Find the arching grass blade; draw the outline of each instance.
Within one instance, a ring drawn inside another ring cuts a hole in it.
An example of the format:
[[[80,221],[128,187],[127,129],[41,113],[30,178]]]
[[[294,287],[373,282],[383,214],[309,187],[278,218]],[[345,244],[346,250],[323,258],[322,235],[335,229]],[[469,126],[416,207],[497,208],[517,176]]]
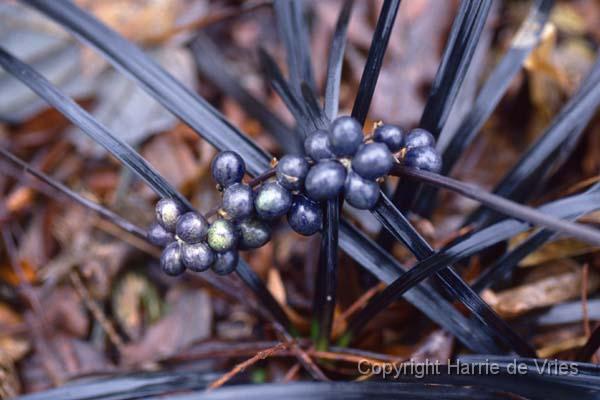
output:
[[[203,76],[224,93],[236,100],[248,113],[252,117],[260,122],[286,153],[301,154],[303,150],[300,136],[286,125],[282,120],[270,111],[266,105],[251,94],[237,79],[226,61],[210,38],[201,34],[193,42],[191,46],[197,66]]]
[[[450,266],[439,271],[437,276],[446,290],[463,303],[494,337],[502,341],[512,350],[523,356],[530,356],[535,354],[531,347],[500,318],[461,278]],[[374,214],[395,239],[402,242],[419,260],[423,260],[435,254],[434,250],[402,214],[396,209],[391,201],[383,194],[374,212]],[[356,325],[365,323],[359,320],[360,316],[357,316]],[[369,313],[365,312],[363,317],[369,317]],[[350,332],[354,325],[349,328]]]
[[[538,44],[554,3],[554,0],[535,0],[528,15],[513,38],[510,48],[493,70],[480,90],[470,112],[466,115],[457,129],[450,133],[450,139],[448,144],[441,152],[443,160],[441,174],[448,175],[452,170],[456,162],[480,131],[485,122],[492,113],[506,91],[510,83],[522,67],[523,63],[531,52]],[[427,188],[421,193],[418,209],[423,215],[428,215],[435,204],[437,192],[435,188]]]
[[[400,0],[384,0],[373,36],[363,72],[361,78],[357,95],[354,104],[351,115],[363,125],[364,125],[370,106],[383,61],[400,3]]]
[[[567,103],[552,123],[534,144],[527,151],[518,162],[504,177],[496,187],[493,192],[498,195],[516,201],[524,202],[531,198],[545,182],[564,162],[568,154],[567,150],[572,151],[576,142],[581,138],[585,128],[600,105],[600,56],[578,91]],[[485,225],[497,218],[497,214],[493,212],[479,208],[467,218],[465,224]]]
[[[512,41],[509,49],[491,73],[479,92],[470,112],[466,115],[458,128],[453,134],[448,146],[442,151],[443,163],[441,174],[446,175],[451,171],[456,161],[478,133],[497,105],[515,76],[520,70],[524,61],[539,42],[544,27],[554,4],[554,0],[536,0],[527,16]]]
[[[338,267],[338,256],[339,210],[340,201],[334,199],[326,202],[323,207],[323,225],[319,264],[316,275],[315,291],[313,309],[313,319],[311,329],[311,334],[316,343],[316,348],[323,351],[328,348],[336,300],[337,279]]]
[[[456,241],[452,244],[429,257],[419,262],[404,275],[399,278],[374,297],[356,316],[350,323],[348,331],[354,333],[355,329],[362,327],[370,319],[405,292],[419,282],[429,277],[450,265],[475,254],[493,245],[525,231],[530,228],[529,224],[512,219],[508,219],[490,226]],[[539,208],[539,210],[559,218],[571,218],[581,213],[585,214],[600,209],[600,193],[585,193],[553,202]]]
[[[220,113],[201,97],[183,85],[146,55],[136,46],[86,12],[77,7],[72,1],[21,0],[33,7],[71,31],[79,38],[99,51],[113,65],[127,75],[135,79],[151,96],[181,119],[205,139],[220,150],[233,150],[242,156],[250,173],[256,176],[269,167],[270,156],[236,128]]]
[[[90,137],[101,145],[118,159],[140,178],[146,182],[155,192],[161,196],[175,199],[183,206],[188,209],[192,208],[187,199],[174,188],[161,176],[133,149],[112,134],[102,125],[72,100],[61,92],[42,76],[26,64],[22,62],[0,47],[0,65],[9,73],[18,79],[64,115]]]
[[[336,26],[331,41],[327,70],[327,77],[325,91],[325,105],[324,107],[325,113],[330,120],[334,120],[338,112],[340,87],[343,61],[347,38],[347,30],[354,2],[354,0],[345,0],[337,20]]]
[[[475,352],[498,354],[502,352],[488,331],[481,326],[479,321],[468,319],[460,313],[426,282],[421,282],[403,295],[406,300],[412,304],[432,320],[456,337],[464,346]],[[395,258],[381,248],[373,241],[343,220],[340,225],[340,245],[344,252],[374,275],[380,280],[389,284],[404,274],[407,269],[399,264]],[[346,337],[346,341],[352,338]]]

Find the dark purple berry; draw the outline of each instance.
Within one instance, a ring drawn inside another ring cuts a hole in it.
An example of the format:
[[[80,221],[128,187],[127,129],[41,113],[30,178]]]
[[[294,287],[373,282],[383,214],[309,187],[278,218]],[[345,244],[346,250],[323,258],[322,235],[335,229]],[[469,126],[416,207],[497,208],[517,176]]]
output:
[[[403,161],[403,165],[436,173],[440,172],[442,165],[442,161],[438,152],[433,147],[428,146],[424,147],[409,149],[405,155]]]
[[[236,269],[239,259],[238,251],[232,250],[224,253],[220,253],[216,254],[215,261],[212,266],[212,270],[219,275],[228,275]]]
[[[351,117],[345,116],[338,118],[332,123],[329,134],[329,142],[332,152],[340,157],[347,156],[352,156],[357,150],[362,143],[364,138],[361,126],[358,121]]]
[[[308,236],[312,235],[320,230],[322,226],[323,218],[322,210],[319,204],[302,195],[295,196],[295,197],[291,207],[287,215],[287,219],[290,226],[294,231],[302,235]]]
[[[305,178],[308,173],[310,167],[305,158],[297,155],[286,155],[279,161],[276,167],[276,174],[278,183],[285,188],[289,190],[300,190],[303,186]]]
[[[211,249],[217,252],[226,252],[235,248],[238,241],[238,236],[237,231],[232,223],[224,219],[216,219],[210,226],[208,230],[207,241]]]
[[[435,139],[431,133],[424,129],[420,128],[415,128],[409,132],[405,139],[404,146],[408,149],[427,146],[435,146]]]
[[[176,226],[176,233],[179,238],[185,242],[191,244],[203,241],[206,237],[208,229],[208,223],[204,217],[196,212],[189,212],[182,215],[178,220]]]
[[[361,146],[355,155],[352,160],[352,169],[362,177],[371,180],[387,175],[391,168],[394,162],[393,156],[387,146],[382,143],[370,143]]]
[[[346,176],[346,170],[342,164],[337,161],[327,160],[318,163],[311,168],[305,180],[305,188],[308,195],[311,199],[319,201],[322,200],[331,199],[337,196],[342,190]]]
[[[201,272],[207,270],[213,263],[215,259],[215,253],[204,243],[189,244],[185,243],[181,245],[181,256],[182,262],[187,269],[196,272]]]
[[[305,153],[309,156],[312,160],[317,161],[324,159],[330,159],[335,157],[330,147],[329,138],[328,132],[324,130],[317,130],[306,138],[304,144]]]
[[[373,208],[379,199],[380,191],[379,185],[374,181],[364,179],[356,173],[351,171],[346,179],[344,190],[344,199],[352,206],[358,209],[368,210]]]
[[[227,187],[235,183],[241,182],[242,179],[245,173],[245,164],[242,158],[237,153],[230,151],[222,151],[212,160],[211,167],[211,172],[213,177],[217,183],[224,187]]]
[[[229,216],[234,219],[242,219],[251,215],[254,211],[253,198],[253,191],[251,187],[245,184],[235,183],[225,189],[223,193],[223,209],[227,214]]]
[[[256,211],[259,217],[268,220],[275,219],[285,214],[288,210],[292,201],[292,197],[289,191],[276,182],[269,182],[261,185],[256,194],[254,203]]]
[[[157,246],[163,247],[174,241],[176,239],[172,233],[168,232],[157,222],[153,222],[148,230],[147,235],[149,242]]]
[[[271,227],[263,221],[257,218],[249,218],[237,224],[240,239],[239,243],[240,249],[247,250],[261,247],[269,241],[271,236]]]
[[[178,242],[173,242],[166,247],[163,251],[161,255],[160,262],[161,267],[164,273],[171,276],[177,276],[181,274],[185,271],[185,267],[182,262],[181,255],[181,251],[180,246]]]
[[[183,214],[183,210],[181,206],[175,200],[168,198],[162,198],[157,204],[155,210],[156,214],[156,218],[158,222],[166,231],[171,232],[175,232],[177,220]]]
[[[402,128],[396,125],[390,124],[384,124],[376,128],[373,134],[373,140],[376,142],[384,143],[389,149],[392,153],[396,153],[403,147],[404,143],[404,132]]]

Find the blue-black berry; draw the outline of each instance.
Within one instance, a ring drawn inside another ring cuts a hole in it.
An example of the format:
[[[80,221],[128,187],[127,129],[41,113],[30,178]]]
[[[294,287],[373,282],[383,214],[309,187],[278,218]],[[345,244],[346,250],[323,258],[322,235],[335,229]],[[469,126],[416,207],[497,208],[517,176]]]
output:
[[[245,164],[242,158],[237,153],[230,151],[222,151],[212,160],[211,167],[211,172],[213,177],[217,183],[224,187],[240,182],[245,174]]]
[[[187,243],[198,243],[204,240],[206,237],[208,229],[208,223],[202,215],[192,211],[184,214],[178,219],[176,226],[176,235],[182,240]]]
[[[388,147],[382,143],[370,143],[361,146],[355,155],[352,160],[352,169],[362,177],[366,179],[375,179],[387,175],[393,165],[394,159]]]
[[[232,223],[224,219],[216,219],[210,226],[208,230],[207,242],[211,249],[217,252],[226,252],[235,248],[238,241],[238,235],[237,231]]]
[[[271,236],[271,229],[269,225],[260,219],[252,217],[240,222],[237,226],[239,233],[239,247],[244,250],[253,249],[261,247],[269,241]]]
[[[268,182],[261,185],[256,194],[254,203],[256,212],[260,218],[269,220],[277,218],[285,214],[288,210],[292,201],[292,197],[289,191],[276,182]]]
[[[330,159],[335,157],[331,149],[329,141],[329,135],[327,131],[323,130],[317,130],[311,134],[305,139],[304,146],[305,152],[312,160],[317,161],[324,159]]]
[[[279,161],[276,167],[276,174],[278,183],[285,188],[289,190],[300,190],[303,186],[305,178],[308,173],[310,166],[304,157],[296,155],[286,155]]]
[[[385,124],[377,127],[373,134],[373,141],[383,143],[388,147],[391,152],[396,153],[403,147],[404,143],[404,130],[400,127],[396,125],[390,124]]]
[[[356,173],[351,171],[347,176],[344,188],[344,199],[352,206],[358,209],[370,210],[376,205],[380,195],[380,189],[378,184],[374,181],[364,179]]]
[[[183,210],[180,206],[175,200],[168,198],[162,198],[157,204],[155,209],[156,213],[156,218],[158,222],[166,231],[171,232],[175,232],[176,224],[179,217],[183,214]]]
[[[174,241],[176,239],[172,233],[168,232],[157,222],[153,222],[148,230],[147,235],[149,242],[157,246],[163,247]]]
[[[440,155],[433,147],[427,146],[409,149],[405,155],[402,163],[406,166],[420,169],[436,173],[440,172],[442,165],[442,161]]]
[[[185,267],[182,262],[181,255],[181,251],[180,246],[178,242],[173,242],[166,247],[163,251],[161,255],[160,262],[161,267],[164,273],[171,276],[176,276],[181,274],[185,271]]]
[[[317,201],[331,199],[337,196],[342,190],[346,176],[346,170],[340,162],[332,160],[326,160],[318,163],[311,168],[305,180],[305,188],[307,193],[310,198]]]
[[[238,251],[233,250],[222,253],[218,253],[215,258],[215,261],[212,266],[212,270],[216,273],[220,275],[228,275],[236,269],[239,259]]]
[[[435,139],[432,134],[428,131],[424,129],[420,128],[415,128],[409,132],[405,139],[404,146],[408,149],[427,146],[435,146]]]
[[[302,195],[294,196],[294,200],[287,216],[288,223],[293,230],[298,233],[307,236],[312,235],[320,230],[322,226],[323,218],[322,210],[319,204]]]
[[[341,157],[354,155],[357,150],[363,141],[363,135],[362,128],[358,121],[351,117],[344,116],[338,118],[332,123],[329,134],[329,144],[334,154]]]
[[[204,243],[199,243],[191,244],[183,243],[181,246],[181,259],[184,266],[188,269],[195,272],[201,272],[207,270],[213,263],[215,259],[215,253]]]
[[[223,209],[227,214],[229,216],[234,219],[242,219],[251,215],[254,211],[253,198],[253,191],[251,187],[245,184],[239,183],[235,183],[226,188],[223,193]]]

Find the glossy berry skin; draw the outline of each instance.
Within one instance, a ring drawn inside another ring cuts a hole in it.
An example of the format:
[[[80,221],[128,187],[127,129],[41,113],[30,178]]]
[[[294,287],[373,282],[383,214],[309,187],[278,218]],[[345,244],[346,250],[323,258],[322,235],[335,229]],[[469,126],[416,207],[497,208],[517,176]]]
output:
[[[305,188],[308,195],[311,199],[318,201],[335,198],[342,190],[346,176],[346,170],[342,164],[337,161],[331,160],[326,160],[318,163],[311,168],[305,181]]]
[[[441,170],[442,164],[441,156],[439,154],[433,147],[426,146],[411,149],[407,151],[403,160],[403,165],[432,172],[437,173]]]
[[[217,252],[226,252],[235,248],[238,242],[238,236],[237,231],[232,223],[224,219],[216,219],[210,226],[208,230],[207,242],[211,249]]]
[[[235,183],[241,182],[242,179],[245,173],[245,164],[242,158],[237,153],[230,151],[222,151],[211,161],[211,173],[216,182],[223,187],[227,187]]]
[[[216,255],[214,264],[212,265],[212,269],[216,274],[221,275],[228,275],[236,269],[239,259],[237,251],[234,250],[223,253],[219,253]]]
[[[404,130],[400,127],[396,125],[390,124],[384,124],[376,128],[373,134],[373,139],[375,142],[384,143],[389,149],[392,153],[396,153],[403,147],[404,143]]]
[[[310,236],[321,230],[323,219],[322,209],[319,204],[302,195],[295,196],[295,197],[287,216],[288,223],[293,230],[298,233],[305,236]]]
[[[153,222],[149,228],[147,233],[147,237],[150,243],[154,244],[152,245],[163,247],[174,241],[176,239],[172,233],[168,232],[157,222]]]
[[[365,179],[354,172],[350,172],[347,177],[344,188],[344,198],[346,202],[357,209],[370,210],[376,205],[380,195],[380,189],[378,184],[374,181]]]
[[[181,246],[181,259],[184,266],[188,269],[195,272],[201,272],[207,270],[212,265],[215,260],[215,253],[204,243],[199,243],[191,244],[183,243]]]
[[[277,181],[280,185],[289,190],[298,190],[302,189],[305,179],[310,167],[308,163],[304,157],[296,155],[286,155],[279,161],[276,167],[276,173]]]
[[[329,141],[331,149],[335,155],[342,157],[354,155],[363,141],[363,134],[361,125],[352,117],[345,116],[338,118],[332,123],[329,134]]]
[[[179,238],[185,242],[190,244],[202,242],[206,237],[209,225],[205,218],[196,212],[189,212],[182,215],[178,220],[176,226],[176,233]]]
[[[256,212],[261,219],[271,220],[279,217],[285,215],[291,205],[292,197],[289,191],[276,182],[268,182],[261,185],[261,186],[257,191],[254,202]]]
[[[225,189],[223,193],[223,210],[232,218],[237,220],[245,218],[251,215],[254,211],[253,196],[253,191],[251,187],[245,184],[239,183],[235,183]]]
[[[166,247],[163,251],[161,255],[160,262],[161,267],[164,273],[171,276],[177,276],[181,274],[185,271],[185,267],[182,262],[181,255],[181,251],[180,246],[178,242],[173,242]]]
[[[428,131],[424,129],[419,128],[415,128],[409,132],[405,139],[404,145],[407,149],[420,147],[431,146],[435,146],[435,139],[432,134]]]
[[[305,152],[312,160],[317,161],[324,159],[330,159],[335,157],[331,149],[329,141],[329,135],[327,131],[323,130],[317,130],[311,134],[305,139],[304,146]]]
[[[263,221],[257,218],[249,218],[240,222],[237,226],[239,233],[239,247],[244,250],[260,248],[269,241],[271,236],[271,227]]]
[[[361,146],[352,160],[352,169],[362,177],[365,179],[372,180],[387,175],[393,164],[394,160],[390,151],[386,145],[382,143],[370,143]]]
[[[155,209],[156,215],[156,219],[161,226],[168,232],[175,232],[176,224],[179,217],[183,214],[183,210],[175,200],[167,198],[162,198],[157,204]]]

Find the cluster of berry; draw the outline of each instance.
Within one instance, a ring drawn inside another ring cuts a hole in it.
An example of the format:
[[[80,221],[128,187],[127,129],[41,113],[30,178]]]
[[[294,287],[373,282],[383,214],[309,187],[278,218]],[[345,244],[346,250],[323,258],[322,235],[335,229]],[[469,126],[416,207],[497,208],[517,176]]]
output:
[[[148,237],[151,243],[164,248],[161,257],[161,267],[166,274],[174,276],[181,274],[187,269],[200,273],[210,268],[217,274],[225,275],[234,271],[238,262],[238,250],[248,250],[261,247],[269,241],[271,234],[271,229],[268,222],[287,214],[289,224],[296,231],[304,235],[311,235],[320,230],[322,223],[322,212],[320,206],[298,192],[304,182],[294,178],[294,171],[304,163],[308,172],[308,165],[302,157],[286,156],[281,159],[275,181],[263,183],[256,191],[242,181],[245,171],[245,163],[239,155],[230,151],[223,151],[216,156],[211,165],[211,173],[223,194],[223,198],[220,216],[210,224],[203,215],[192,211],[185,213],[173,199],[161,199],[156,206],[156,220],[151,226],[148,232]]]
[[[262,183],[256,190],[242,182],[246,170],[244,161],[237,153],[230,151],[220,152],[211,162],[211,172],[223,195],[220,216],[211,223],[203,216],[193,211],[185,213],[173,199],[162,199],[156,206],[156,221],[149,230],[148,237],[153,244],[165,247],[161,257],[161,267],[168,275],[179,275],[187,269],[198,272],[212,268],[214,272],[224,275],[233,272],[238,262],[238,251],[258,248],[270,241],[271,231],[269,222],[287,214],[287,222],[293,230],[305,236],[313,235],[321,229],[323,216],[320,202],[342,195],[350,205],[359,209],[372,209],[378,200],[380,191],[377,180],[387,176],[395,161],[394,152],[404,165],[436,172],[441,168],[441,159],[433,146],[435,142],[433,136],[423,129],[414,129],[407,136],[399,126],[387,124],[378,126],[371,137],[365,139],[360,124],[352,117],[340,117],[333,122],[329,130],[316,130],[304,142],[306,156],[286,155],[279,160],[275,169],[275,179]]]
[[[398,153],[400,162],[404,165],[436,172],[441,169],[441,158],[434,147],[436,139],[425,129],[413,129],[407,136],[400,127],[390,124],[384,124],[377,127],[372,136],[365,139],[361,126],[356,120],[350,117],[339,117],[333,122],[329,131],[317,130],[306,139],[304,145],[306,154],[312,159],[313,164],[306,176],[305,185],[306,192],[311,199],[318,201],[331,199],[343,193],[346,202],[357,209],[372,209],[378,201],[380,192],[377,180],[387,176],[394,163],[394,154]]]

